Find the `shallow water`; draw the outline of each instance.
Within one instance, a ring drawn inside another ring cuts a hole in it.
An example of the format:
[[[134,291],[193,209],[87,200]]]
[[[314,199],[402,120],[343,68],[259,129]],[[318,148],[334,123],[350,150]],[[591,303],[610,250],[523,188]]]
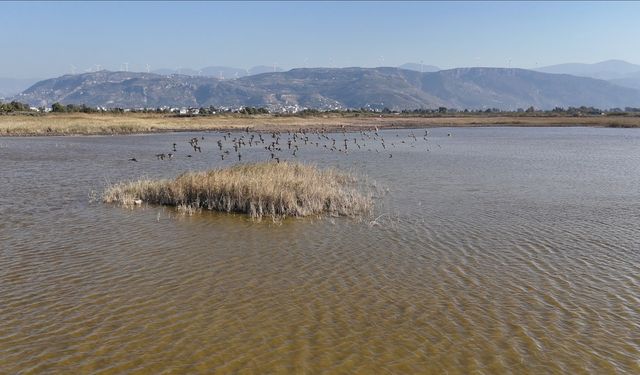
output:
[[[331,134],[338,146],[357,137],[361,149],[350,143],[348,156],[321,146],[331,142],[308,136],[320,146],[301,144],[297,158],[324,166],[336,166],[366,177],[385,193],[377,197],[374,215],[362,219],[328,218],[289,219],[280,224],[250,221],[243,216],[209,213],[184,216],[169,208],[149,206],[129,210],[92,200],[109,183],[141,177],[173,177],[183,171],[237,163],[233,150],[223,162],[215,142],[223,134],[209,133],[90,137],[0,138],[0,373],[426,373],[443,374],[640,373],[640,132],[630,129],[566,128],[433,128],[425,142],[423,130],[383,130],[387,149],[372,139],[361,140],[361,134]],[[262,146],[242,151],[244,161],[271,159]],[[203,135],[201,154],[189,151],[188,138]],[[179,144],[174,160],[156,160],[155,153],[170,152],[173,141]]]

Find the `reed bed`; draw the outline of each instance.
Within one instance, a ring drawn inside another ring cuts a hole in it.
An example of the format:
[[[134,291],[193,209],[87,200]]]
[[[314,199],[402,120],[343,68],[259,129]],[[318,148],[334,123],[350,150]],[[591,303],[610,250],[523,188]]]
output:
[[[354,176],[334,169],[320,169],[312,165],[294,162],[238,164],[232,167],[198,172],[186,172],[174,179],[156,180],[144,179],[112,185],[103,193],[103,202],[130,206],[145,203],[175,206],[182,210],[207,210],[244,213],[255,219],[270,217],[275,220],[291,217],[300,217],[312,215],[353,216],[371,211],[372,205],[371,195],[362,193]]]
[[[248,127],[255,131],[280,131],[304,129],[349,130],[369,129],[373,127],[386,128],[416,128],[446,126],[579,126],[640,127],[640,116],[619,117],[605,116],[576,117],[566,116],[525,116],[521,115],[505,116],[466,115],[430,117],[385,115],[381,117],[361,116],[345,117],[333,114],[305,117],[266,115],[254,115],[248,116],[230,115],[191,117],[176,117],[172,115],[131,113],[125,114],[101,114],[64,113],[35,116],[27,115],[0,115],[0,136],[51,135],[71,135],[152,133],[174,131],[243,130]]]

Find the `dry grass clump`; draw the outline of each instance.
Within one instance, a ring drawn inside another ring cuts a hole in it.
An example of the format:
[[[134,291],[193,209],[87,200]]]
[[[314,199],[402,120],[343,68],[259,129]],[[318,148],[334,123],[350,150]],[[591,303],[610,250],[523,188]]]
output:
[[[351,216],[370,211],[372,204],[370,196],[362,194],[358,189],[355,177],[333,169],[320,169],[314,166],[295,162],[266,163],[242,164],[228,168],[199,172],[186,172],[172,180],[141,180],[116,184],[108,188],[103,195],[103,202],[127,205],[136,205],[142,202],[188,208],[192,210],[204,209],[217,211],[246,213],[253,218],[260,219],[265,216],[279,219],[289,216],[301,217],[310,215],[327,214],[337,216]]]

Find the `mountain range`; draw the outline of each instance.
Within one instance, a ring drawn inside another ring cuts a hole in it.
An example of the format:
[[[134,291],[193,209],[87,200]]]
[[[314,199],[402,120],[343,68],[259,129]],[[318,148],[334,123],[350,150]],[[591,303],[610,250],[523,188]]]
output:
[[[165,68],[153,70],[152,72],[163,75],[182,74],[186,75],[211,77],[223,79],[231,79],[271,72],[281,72],[285,71],[281,67],[275,66],[258,65],[248,69],[239,68],[224,66],[208,66],[198,70],[190,68],[179,68],[173,69]],[[432,65],[417,63],[406,63],[399,66],[398,68],[423,72],[433,72],[441,70],[439,67]]]
[[[109,107],[210,106],[236,107],[241,106],[255,106],[281,109],[286,107],[327,109],[368,107],[373,108],[408,109],[441,107],[477,109],[496,108],[510,110],[532,106],[542,109],[573,106],[592,106],[600,108],[625,107],[640,107],[640,91],[620,86],[604,80],[561,74],[553,74],[521,69],[493,68],[463,68],[425,72],[396,68],[384,67],[380,68],[303,68],[245,76],[237,79],[222,79],[204,76],[168,75],[149,73],[103,71],[63,76],[38,82],[17,96],[16,100],[39,106],[57,102]]]
[[[268,66],[260,65],[247,69],[223,66],[208,66],[198,70],[190,68],[170,69],[167,68],[154,70],[153,73],[164,75],[181,74],[185,75],[198,76],[213,77],[223,79],[231,79],[270,72],[283,72],[282,68],[275,66]]]
[[[572,63],[555,65],[532,69],[541,73],[562,74],[606,80],[619,86],[640,90],[640,65],[633,64],[620,60],[608,60],[593,64]],[[160,75],[179,75],[225,79],[236,79],[271,72],[283,72],[281,67],[260,65],[248,69],[223,66],[208,66],[198,70],[190,68],[170,69],[158,69],[151,72]],[[0,78],[0,100],[6,100],[23,91],[41,79],[28,79]],[[397,67],[401,69],[427,73],[440,71],[440,67],[421,63],[406,63]]]
[[[542,72],[557,74],[568,74],[578,76],[607,80],[618,85],[638,89],[640,89],[640,65],[633,64],[620,60],[608,60],[592,64],[574,63],[562,64],[543,67],[534,70]]]

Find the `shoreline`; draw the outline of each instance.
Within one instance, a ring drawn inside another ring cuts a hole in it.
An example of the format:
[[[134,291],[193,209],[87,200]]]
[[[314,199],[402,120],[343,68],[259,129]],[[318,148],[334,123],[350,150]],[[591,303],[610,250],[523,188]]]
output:
[[[546,116],[506,115],[410,116],[394,115],[342,116],[338,114],[331,114],[312,116],[247,115],[239,116],[232,115],[185,117],[155,114],[92,114],[75,113],[71,114],[23,115],[0,115],[0,137],[118,135],[149,134],[176,132],[220,131],[239,131],[249,128],[253,131],[263,132],[303,130],[311,131],[322,130],[326,131],[345,130],[354,131],[376,129],[411,129],[445,127],[591,127],[640,128],[640,116]]]

